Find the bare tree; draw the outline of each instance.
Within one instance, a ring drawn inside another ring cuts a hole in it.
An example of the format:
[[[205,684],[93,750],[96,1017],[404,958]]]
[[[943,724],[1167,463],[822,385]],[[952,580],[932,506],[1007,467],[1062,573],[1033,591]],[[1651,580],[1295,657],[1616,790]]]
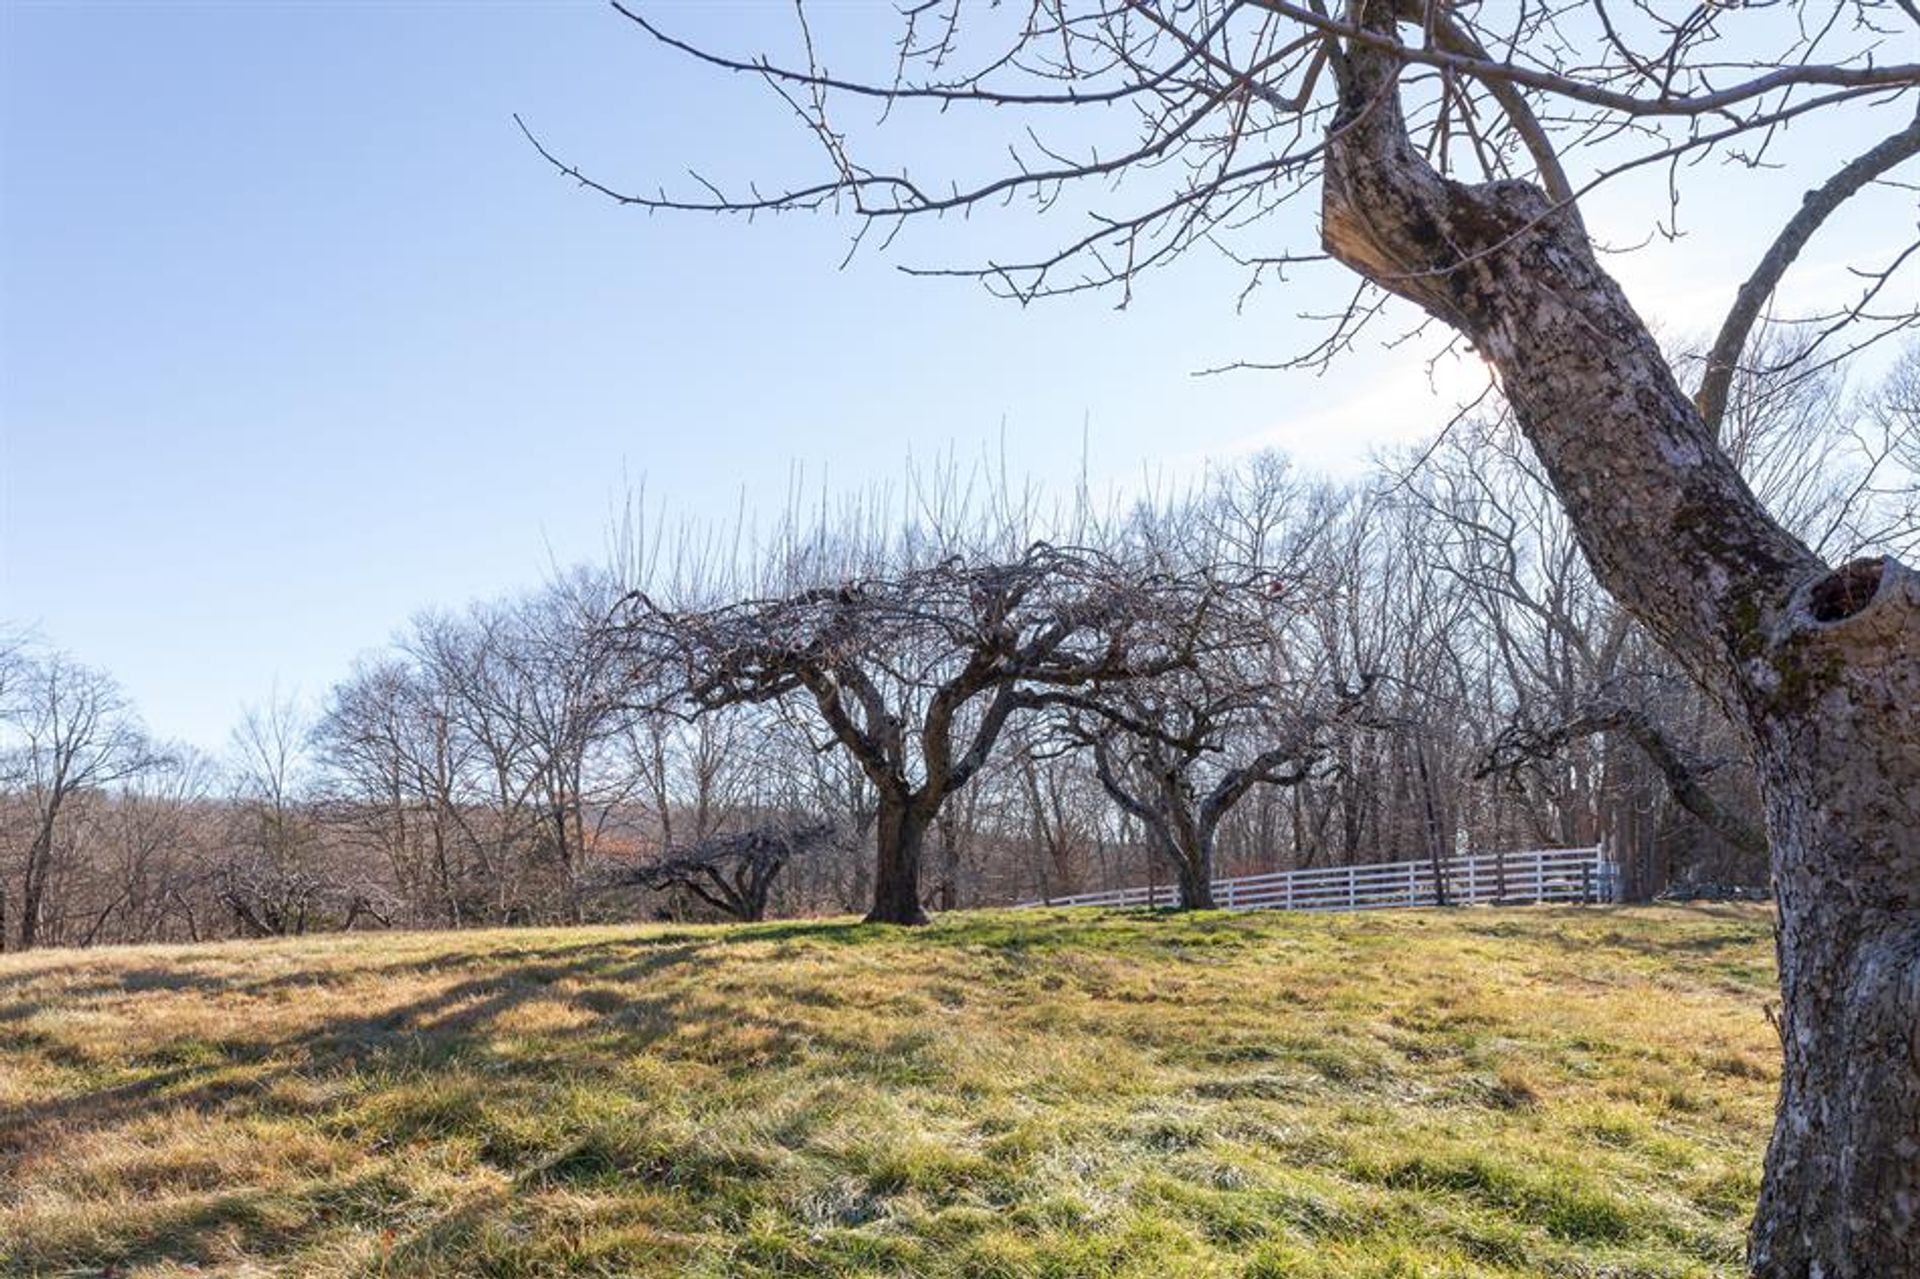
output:
[[[95,883],[84,928],[71,938],[72,944],[88,946],[100,941],[138,942],[197,939],[196,907],[208,891],[210,809],[217,776],[212,761],[189,748],[176,747],[151,767],[128,779],[107,802],[93,805],[89,825],[93,828],[89,859]]]
[[[871,921],[907,924],[926,922],[919,894],[922,844],[944,803],[979,773],[1013,714],[1042,705],[1047,690],[1149,678],[1187,663],[1195,629],[1207,617],[1210,585],[1131,575],[1103,554],[1039,544],[1011,562],[972,564],[957,560],[698,612],[671,612],[637,596],[621,631],[635,668],[669,667],[678,675],[673,690],[698,712],[805,697],[832,742],[855,761],[877,792],[875,881]]]
[[[309,767],[305,752],[310,727],[294,699],[276,695],[266,705],[247,708],[232,735],[233,804],[228,813],[230,831],[225,855],[217,871],[218,893],[241,932],[252,936],[297,935],[328,922],[328,907],[340,885],[337,869],[323,865],[320,855],[320,829],[307,795]]]
[[[625,868],[609,876],[609,884],[637,886],[654,891],[684,890],[723,914],[739,921],[758,921],[764,918],[775,879],[790,861],[834,840],[837,829],[829,822],[759,824],[739,832],[709,836],[691,845],[669,849],[656,860]]]
[[[1309,598],[1326,598],[1328,582],[1312,578],[1318,535],[1340,507],[1339,494],[1298,483],[1283,460],[1265,453],[1209,477],[1199,491],[1158,509],[1144,506],[1135,512],[1128,535],[1152,561],[1173,571],[1240,583],[1218,600],[1186,666],[1156,679],[1057,695],[1063,737],[1085,748],[1104,793],[1145,828],[1150,846],[1175,876],[1183,909],[1212,909],[1216,838],[1224,822],[1260,786],[1297,786],[1313,778],[1333,747],[1334,726],[1364,704],[1372,673],[1363,673],[1351,689],[1335,689],[1302,605]]]
[[[474,689],[495,696],[498,715],[513,718],[536,822],[532,837],[540,857],[556,865],[564,881],[567,915],[577,918],[577,884],[586,858],[611,807],[628,799],[635,780],[623,771],[597,769],[602,749],[617,733],[613,651],[599,641],[600,625],[615,601],[610,581],[601,574],[576,572],[507,611],[494,645],[503,679],[477,683]]]
[[[328,825],[345,839],[366,844],[385,862],[398,892],[411,902],[414,921],[456,927],[468,923],[487,893],[474,880],[470,817],[461,785],[469,764],[468,743],[453,731],[453,719],[442,694],[408,661],[388,657],[364,663],[332,690],[326,709],[315,728],[315,742],[326,770]]]
[[[1009,768],[1013,790],[1008,807],[1016,824],[1023,825],[1036,887],[1021,894],[1046,898],[1075,894],[1082,873],[1080,865],[1097,834],[1098,813],[1088,793],[1084,768],[1076,755],[1053,748],[1043,725],[1024,727],[1015,743]]]
[[[846,208],[876,227],[1022,198],[1058,208],[1069,185],[1087,179],[1130,205],[1097,215],[1055,249],[964,270],[1019,298],[1131,282],[1196,245],[1221,245],[1260,275],[1317,254],[1258,243],[1263,216],[1318,185],[1323,250],[1367,286],[1311,359],[1338,355],[1391,293],[1462,336],[1489,363],[1603,583],[1750,735],[1763,788],[1780,906],[1785,1065],[1781,1103],[1749,1254],[1755,1275],[1836,1279],[1920,1272],[1920,1169],[1907,1136],[1920,1126],[1920,1063],[1911,1051],[1920,940],[1912,887],[1920,877],[1920,575],[1887,555],[1831,566],[1766,511],[1717,440],[1729,382],[1745,357],[1754,324],[1796,258],[1833,212],[1920,151],[1920,66],[1904,59],[1920,17],[1913,0],[1839,0],[1828,6],[1688,6],[1670,19],[1653,6],[1532,0],[1492,7],[1447,0],[1200,0],[1045,0],[990,16],[938,1],[908,7],[895,52],[873,77],[828,72],[809,30],[798,61],[700,48],[623,6],[630,20],[676,51],[759,79],[785,98],[826,158],[819,181],[770,191],[631,194],[594,179],[597,188],[635,206],[737,212]],[[1845,116],[1870,143],[1815,182],[1737,293],[1694,396],[1600,263],[1577,201],[1597,184],[1639,169],[1718,159],[1760,170],[1784,125],[1813,113]],[[842,116],[848,103],[1004,110],[1014,163],[997,175],[946,184],[863,163]],[[1824,351],[1911,325],[1914,309],[1886,300],[1912,245],[1865,271],[1858,302],[1814,321]],[[1139,131],[1125,141],[1099,126],[1129,112]],[[1039,129],[1064,117],[1089,132],[1048,138]]]
[[[60,654],[29,652],[6,663],[5,698],[0,707],[0,776],[23,800],[24,847],[18,853],[19,890],[14,942],[23,951],[38,944],[46,927],[49,892],[69,810],[79,798],[129,779],[154,766],[158,757],[111,677]],[[5,912],[0,910],[0,947],[6,943]]]
[[[627,715],[621,731],[625,762],[648,796],[662,845],[697,846],[716,833],[732,814],[752,802],[754,775],[762,771],[776,728],[762,715],[713,713],[686,722],[668,714]]]
[[[1735,726],[1598,586],[1548,485],[1508,416],[1462,421],[1395,481],[1395,490],[1430,518],[1432,533],[1415,539],[1438,569],[1456,579],[1473,605],[1476,647],[1499,666],[1494,684],[1513,700],[1477,708],[1482,722],[1497,726],[1476,775],[1507,777],[1560,813],[1562,839],[1572,844],[1608,834],[1623,859],[1621,804],[1645,804],[1636,779],[1648,769],[1676,807],[1696,820],[1712,839],[1692,854],[1695,871],[1716,863],[1737,883],[1763,876],[1767,848]],[[1899,432],[1882,415],[1901,373],[1865,401],[1846,392],[1846,367],[1801,358],[1810,335],[1767,325],[1756,334],[1750,360],[1732,379],[1720,432],[1727,452],[1767,507],[1814,548],[1846,554],[1894,549],[1908,535],[1912,519],[1900,497]],[[1634,752],[1647,768],[1634,768],[1621,751]],[[1598,826],[1571,821],[1576,807]]]
[[[1396,490],[1423,522],[1423,533],[1411,540],[1429,565],[1454,583],[1469,606],[1466,645],[1492,669],[1480,684],[1492,694],[1470,712],[1491,737],[1480,742],[1475,780],[1499,776],[1538,800],[1556,824],[1546,835],[1571,845],[1614,835],[1613,801],[1645,802],[1637,787],[1623,797],[1608,793],[1637,774],[1617,767],[1619,749],[1638,751],[1679,806],[1727,844],[1763,866],[1765,846],[1749,804],[1725,802],[1708,783],[1710,774],[1743,773],[1728,746],[1732,728],[1598,586],[1555,499],[1508,421],[1463,422],[1414,469],[1399,477]],[[1802,477],[1780,465],[1778,477],[1808,495],[1819,468]],[[1751,442],[1771,456],[1775,445],[1757,428]]]
[[[1864,431],[1873,457],[1887,459],[1869,478],[1874,516],[1868,531],[1859,539],[1865,544],[1909,556],[1920,542],[1920,341],[1908,345],[1895,365],[1865,404],[1867,421]]]
[[[1294,786],[1308,781],[1331,750],[1330,723],[1340,712],[1321,713],[1281,703],[1282,697],[1267,689],[1225,689],[1198,681],[1163,681],[1124,690],[1110,699],[1083,699],[1083,713],[1068,720],[1068,735],[1088,746],[1100,784],[1115,803],[1145,826],[1154,849],[1175,875],[1182,909],[1214,909],[1215,841],[1223,822],[1257,786]],[[1358,689],[1345,701],[1356,706],[1364,694]]]

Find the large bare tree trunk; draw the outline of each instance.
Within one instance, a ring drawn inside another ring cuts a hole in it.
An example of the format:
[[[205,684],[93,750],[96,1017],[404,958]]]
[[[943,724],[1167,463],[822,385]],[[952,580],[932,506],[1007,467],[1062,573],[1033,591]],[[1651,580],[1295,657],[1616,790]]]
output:
[[[1601,581],[1662,640],[1749,733],[1763,789],[1779,907],[1784,1055],[1782,1094],[1750,1247],[1751,1272],[1766,1279],[1886,1279],[1920,1273],[1920,575],[1891,560],[1860,561],[1834,572],[1770,518],[1732,465],[1618,287],[1599,267],[1578,215],[1521,181],[1468,186],[1440,178],[1410,146],[1397,104],[1398,64],[1390,52],[1350,45],[1339,67],[1344,108],[1331,136],[1322,235],[1334,256],[1465,333],[1494,368]],[[1355,9],[1383,31],[1393,23],[1392,3],[1370,0]]]
[[[1176,776],[1164,777],[1161,798],[1163,810],[1155,819],[1159,845],[1176,878],[1179,894],[1179,905],[1181,910],[1211,910],[1216,908],[1212,886],[1214,862],[1214,827],[1188,811],[1187,798],[1181,792]]]
[[[1180,905],[1182,910],[1211,910],[1216,908],[1212,887],[1212,850],[1208,842],[1189,849],[1170,848],[1168,858],[1176,873],[1180,897]]]
[[[872,908],[866,918],[866,922],[912,925],[926,924],[927,919],[919,899],[921,855],[928,819],[909,804],[883,797],[876,823],[876,875]]]
[[[1897,563],[1865,561],[1809,583],[1771,623],[1747,696],[1771,838],[1779,923],[1785,1057],[1780,1102],[1752,1239],[1751,1263],[1759,1276],[1845,1279],[1920,1274],[1920,934],[1920,576]]]

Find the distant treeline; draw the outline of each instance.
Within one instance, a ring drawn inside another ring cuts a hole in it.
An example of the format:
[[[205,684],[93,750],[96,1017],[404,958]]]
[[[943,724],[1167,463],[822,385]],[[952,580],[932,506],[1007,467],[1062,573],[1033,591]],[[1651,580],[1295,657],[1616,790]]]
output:
[[[1766,852],[1743,746],[1720,712],[1597,587],[1531,456],[1499,418],[1454,423],[1431,449],[1345,485],[1304,478],[1272,454],[1215,471],[1191,490],[1106,512],[947,478],[914,486],[901,512],[875,495],[788,518],[765,538],[629,537],[616,564],[574,571],[526,596],[421,617],[309,707],[275,702],[247,715],[222,759],[151,740],[110,676],[25,637],[0,648],[0,939],[8,948],[275,935],[339,928],[480,926],[680,915],[866,913],[881,919],[1160,880],[1201,906],[1212,875],[1609,840],[1636,896],[1680,880],[1763,883]],[[1913,542],[1920,453],[1914,352],[1881,388],[1853,395],[1836,369],[1789,358],[1761,362],[1786,371],[1740,378],[1728,420],[1729,447],[1772,509],[1831,558]]]

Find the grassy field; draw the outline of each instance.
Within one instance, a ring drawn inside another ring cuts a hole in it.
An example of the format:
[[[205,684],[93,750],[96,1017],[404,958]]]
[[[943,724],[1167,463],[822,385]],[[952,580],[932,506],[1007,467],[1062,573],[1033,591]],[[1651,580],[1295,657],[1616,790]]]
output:
[[[85,1274],[1180,1276],[1560,1276],[1614,1279],[1735,1274],[1770,1114],[1777,1046],[1764,1014],[1773,979],[1768,917],[1756,907],[1176,917],[1066,912],[964,914],[912,933],[839,923],[418,934],[0,957],[0,1274]]]

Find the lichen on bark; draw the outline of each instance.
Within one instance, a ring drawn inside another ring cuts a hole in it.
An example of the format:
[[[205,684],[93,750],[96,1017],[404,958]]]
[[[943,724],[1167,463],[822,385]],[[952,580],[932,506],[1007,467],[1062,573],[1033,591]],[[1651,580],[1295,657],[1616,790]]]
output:
[[[1750,1247],[1750,1270],[1766,1279],[1879,1279],[1920,1273],[1920,574],[1888,558],[1829,568],[1766,513],[1622,292],[1600,267],[1576,212],[1529,184],[1507,181],[1470,186],[1440,177],[1411,146],[1398,106],[1399,63],[1389,42],[1354,41],[1336,62],[1343,107],[1330,132],[1323,196],[1323,244],[1334,257],[1464,333],[1491,364],[1601,580],[1728,709],[1749,735],[1761,779],[1781,918],[1783,1089]],[[1361,25],[1391,36],[1399,16],[1393,0],[1356,0],[1349,13]]]

